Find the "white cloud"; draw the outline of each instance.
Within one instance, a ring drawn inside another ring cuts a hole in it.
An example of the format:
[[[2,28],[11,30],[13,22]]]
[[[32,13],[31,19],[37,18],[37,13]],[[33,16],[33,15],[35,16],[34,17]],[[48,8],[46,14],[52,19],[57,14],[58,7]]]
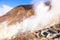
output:
[[[45,2],[48,0],[32,0],[32,2],[33,4],[43,2],[41,1]]]
[[[5,14],[10,10],[13,8],[7,5],[2,5],[2,7],[0,9],[0,16],[4,15]]]

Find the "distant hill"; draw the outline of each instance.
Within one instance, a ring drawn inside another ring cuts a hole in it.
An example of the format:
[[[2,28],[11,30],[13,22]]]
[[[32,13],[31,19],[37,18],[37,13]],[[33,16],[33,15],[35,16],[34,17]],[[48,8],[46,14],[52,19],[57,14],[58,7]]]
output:
[[[32,7],[34,7],[30,4],[28,5],[21,5],[14,8],[8,12],[4,15],[0,17],[0,23],[7,20],[9,25],[11,24],[15,24],[14,23],[22,21],[22,19],[32,16],[34,14],[33,11]]]

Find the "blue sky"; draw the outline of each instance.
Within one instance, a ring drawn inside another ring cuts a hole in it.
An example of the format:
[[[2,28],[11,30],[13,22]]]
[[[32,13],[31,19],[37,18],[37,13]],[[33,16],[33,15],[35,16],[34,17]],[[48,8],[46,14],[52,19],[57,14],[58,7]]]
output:
[[[0,0],[0,6],[4,4],[12,6],[12,7],[24,4],[31,4],[31,1],[33,0]]]
[[[38,0],[0,0],[0,6],[4,4],[14,7],[19,5],[26,4],[32,4],[33,1],[33,3]],[[45,0],[45,1],[46,1],[47,0]]]

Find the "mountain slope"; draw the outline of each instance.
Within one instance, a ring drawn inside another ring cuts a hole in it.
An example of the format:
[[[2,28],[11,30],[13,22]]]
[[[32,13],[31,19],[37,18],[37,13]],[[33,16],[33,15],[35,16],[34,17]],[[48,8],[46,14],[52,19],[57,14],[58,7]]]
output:
[[[22,19],[32,16],[34,14],[33,11],[31,3],[30,5],[21,5],[14,8],[4,15],[0,17],[0,23],[7,20],[8,22],[8,24],[14,24],[14,23],[22,21]]]

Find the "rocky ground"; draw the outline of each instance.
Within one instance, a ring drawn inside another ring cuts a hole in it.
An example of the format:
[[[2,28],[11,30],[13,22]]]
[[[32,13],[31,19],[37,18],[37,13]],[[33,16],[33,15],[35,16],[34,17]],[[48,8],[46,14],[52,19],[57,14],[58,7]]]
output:
[[[37,31],[33,32],[34,33],[30,32],[22,33],[21,34],[19,33],[15,36],[17,37],[12,37],[12,39],[10,40],[60,40],[60,24],[55,24],[57,25],[52,26],[49,28]]]

